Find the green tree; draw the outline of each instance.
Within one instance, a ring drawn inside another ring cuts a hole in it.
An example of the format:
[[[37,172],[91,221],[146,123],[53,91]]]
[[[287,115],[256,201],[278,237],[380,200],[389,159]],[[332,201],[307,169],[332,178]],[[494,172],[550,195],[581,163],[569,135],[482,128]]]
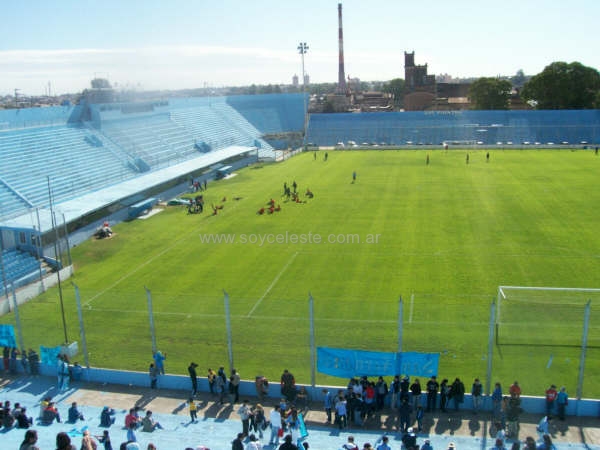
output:
[[[511,76],[511,81],[514,87],[522,87],[525,83],[527,79],[522,69],[519,69],[516,74],[512,77]]]
[[[525,100],[537,102],[537,109],[586,109],[595,108],[600,88],[600,75],[597,70],[577,62],[568,63],[564,62],[553,62],[540,73],[534,76],[525,84],[521,94]]]
[[[486,77],[482,77],[472,83],[469,90],[469,96],[473,109],[486,110],[497,110],[508,109],[511,89],[511,84],[508,80],[504,80],[496,78]]]
[[[391,80],[383,85],[382,90],[385,93],[392,93],[394,101],[394,105],[398,107],[403,105],[404,91],[405,84],[405,80],[400,78],[396,78]]]

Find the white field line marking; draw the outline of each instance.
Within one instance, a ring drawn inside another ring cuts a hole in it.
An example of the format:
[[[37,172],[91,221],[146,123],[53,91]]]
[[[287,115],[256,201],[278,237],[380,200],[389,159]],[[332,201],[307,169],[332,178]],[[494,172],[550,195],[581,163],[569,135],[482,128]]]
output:
[[[410,303],[409,320],[409,324],[412,324],[413,313],[414,305],[414,293],[412,293],[411,296]]]
[[[250,311],[247,315],[247,317],[250,317],[256,309],[261,303],[262,301],[268,294],[278,281],[282,275],[292,263],[298,254],[296,251],[290,258],[286,264],[281,270],[263,294],[258,300]]]
[[[82,304],[85,306],[89,306],[91,302],[101,296],[108,291],[113,288],[132,275],[144,267],[156,260],[175,247],[175,246],[184,241],[191,236],[197,234],[200,227],[195,228],[186,235],[183,235],[180,239],[176,240],[170,245],[137,267],[117,280],[113,283],[93,296],[87,301]],[[231,210],[232,210],[236,207],[234,206]]]

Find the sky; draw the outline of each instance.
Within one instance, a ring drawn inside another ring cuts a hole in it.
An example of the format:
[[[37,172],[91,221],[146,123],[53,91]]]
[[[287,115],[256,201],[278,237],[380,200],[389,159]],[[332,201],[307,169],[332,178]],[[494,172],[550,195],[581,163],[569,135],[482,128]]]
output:
[[[305,70],[312,82],[338,82],[338,33],[337,0],[308,0],[293,2],[286,0],[0,0],[0,95],[13,94],[16,88],[23,95],[46,94],[49,82],[53,94],[78,92],[89,87],[93,77],[107,78],[114,86],[144,90],[236,86],[255,84],[290,84],[295,73],[301,80],[302,64],[297,48],[300,42],[306,42],[309,48],[305,56]],[[453,0],[343,0],[344,51],[346,75],[366,81],[383,81],[404,77],[404,51],[415,52],[415,64],[428,64],[429,74],[449,74],[455,77],[514,75],[520,68],[528,75],[535,75],[554,61],[578,62],[600,70],[600,0]]]

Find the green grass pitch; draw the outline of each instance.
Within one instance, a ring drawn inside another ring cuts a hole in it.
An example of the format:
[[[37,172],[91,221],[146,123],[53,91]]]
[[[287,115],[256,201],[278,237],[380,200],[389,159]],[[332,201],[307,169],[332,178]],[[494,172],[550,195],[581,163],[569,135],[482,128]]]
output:
[[[426,165],[426,151],[387,151],[329,151],[328,161],[323,161],[324,152],[302,154],[281,163],[258,165],[241,170],[229,180],[209,183],[204,214],[188,215],[184,207],[169,207],[150,218],[116,225],[114,238],[101,241],[91,240],[71,250],[76,272],[72,280],[80,289],[91,365],[145,371],[152,357],[145,286],[152,292],[158,348],[167,354],[166,371],[183,374],[192,359],[202,368],[228,366],[223,290],[230,296],[235,365],[246,380],[260,374],[276,380],[287,367],[300,383],[310,383],[308,295],[315,297],[316,345],[382,351],[397,351],[398,296],[404,303],[404,351],[440,352],[439,377],[461,377],[469,385],[474,377],[486,377],[489,310],[499,285],[597,287],[600,270],[600,191],[598,187],[600,159],[588,151],[492,151],[487,163],[484,151],[429,151],[430,163]],[[527,394],[540,395],[549,384],[565,385],[574,395],[578,373],[583,305],[558,308],[524,300],[518,304],[527,320],[507,328],[513,339],[494,347],[493,377],[507,386],[517,378]],[[56,288],[20,308],[26,346],[56,345],[64,341]],[[598,303],[593,301],[591,331],[584,386],[585,397],[600,397],[600,347]],[[79,340],[74,291],[70,283],[63,283],[69,340]],[[286,202],[282,195],[284,181],[289,185],[295,180],[304,203]],[[271,197],[282,206],[280,213],[257,215]],[[317,383],[346,384],[343,380],[317,374]],[[210,204],[223,204],[217,216],[210,216]],[[0,318],[1,323],[15,323],[13,314]],[[227,235],[234,243],[209,241]],[[311,200],[303,196],[308,187],[315,195]],[[260,239],[284,240],[260,245]]]

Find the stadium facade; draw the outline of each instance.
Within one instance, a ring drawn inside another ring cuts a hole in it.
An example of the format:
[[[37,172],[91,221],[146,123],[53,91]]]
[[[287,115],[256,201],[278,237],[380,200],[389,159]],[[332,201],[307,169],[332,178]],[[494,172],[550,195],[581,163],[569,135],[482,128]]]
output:
[[[214,178],[219,168],[226,164],[236,169],[260,160],[276,160],[278,151],[307,144],[311,146],[334,146],[348,141],[369,146],[382,145],[404,148],[422,145],[493,146],[559,145],[569,146],[596,145],[600,140],[600,110],[572,111],[480,111],[314,114],[309,117],[306,136],[302,136],[304,128],[304,94],[269,94],[249,96],[182,98],[130,103],[91,103],[84,100],[79,105],[7,110],[0,110],[0,245],[2,252],[0,271],[2,287],[22,285],[43,276],[41,261],[47,258],[47,247],[61,235],[69,243],[67,236],[80,235],[80,239],[87,238],[108,216],[123,220],[132,206],[149,204],[159,198],[168,199],[186,190],[193,180]]]

